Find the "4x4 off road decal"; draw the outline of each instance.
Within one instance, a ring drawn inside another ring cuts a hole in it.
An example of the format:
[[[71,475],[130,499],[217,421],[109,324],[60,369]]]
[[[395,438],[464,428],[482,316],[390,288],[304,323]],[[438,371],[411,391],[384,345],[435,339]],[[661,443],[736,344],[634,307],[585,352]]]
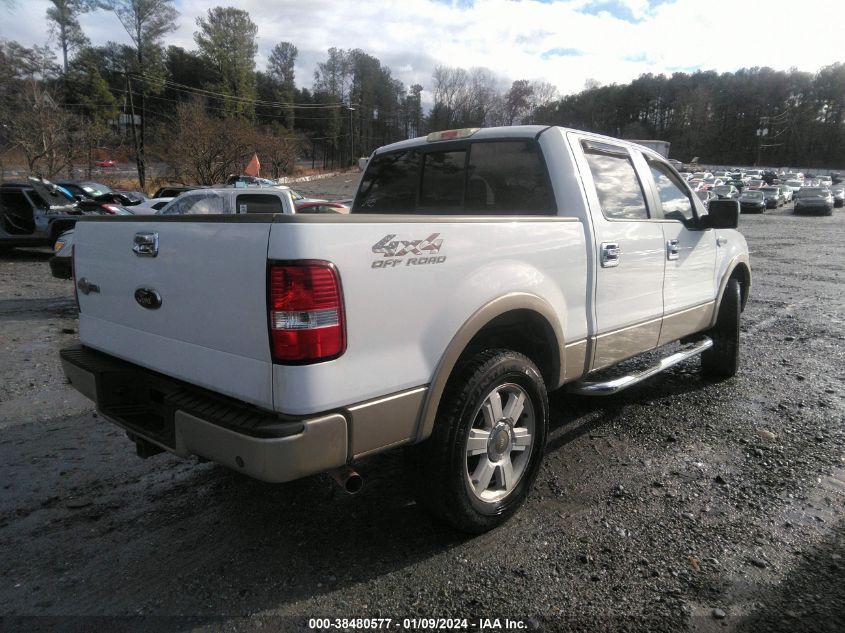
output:
[[[388,234],[371,247],[373,253],[382,255],[383,259],[377,259],[372,262],[372,268],[392,268],[400,266],[408,266],[438,264],[446,262],[446,256],[438,254],[444,242],[439,233],[433,233],[424,239],[408,240],[396,239],[397,234]]]

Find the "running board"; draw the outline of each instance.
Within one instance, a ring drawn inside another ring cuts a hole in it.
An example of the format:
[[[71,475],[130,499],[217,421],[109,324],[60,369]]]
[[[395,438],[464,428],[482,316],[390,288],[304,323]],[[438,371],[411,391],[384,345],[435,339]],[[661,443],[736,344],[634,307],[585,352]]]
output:
[[[612,395],[630,387],[665,370],[705,351],[713,346],[713,342],[711,338],[705,336],[695,342],[692,347],[675,353],[663,359],[657,364],[644,370],[627,375],[604,382],[574,382],[566,388],[569,393],[588,396],[603,396]]]

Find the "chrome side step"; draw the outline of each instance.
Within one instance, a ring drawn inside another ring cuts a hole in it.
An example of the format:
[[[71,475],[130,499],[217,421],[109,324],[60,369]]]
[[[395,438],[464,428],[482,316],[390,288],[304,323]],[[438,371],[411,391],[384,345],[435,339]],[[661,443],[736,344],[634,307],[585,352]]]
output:
[[[657,364],[644,370],[627,375],[604,382],[573,382],[567,388],[568,392],[580,395],[593,396],[604,396],[611,395],[630,387],[667,369],[699,354],[713,346],[713,341],[708,337],[704,336],[693,344],[690,348],[682,350],[664,358]]]

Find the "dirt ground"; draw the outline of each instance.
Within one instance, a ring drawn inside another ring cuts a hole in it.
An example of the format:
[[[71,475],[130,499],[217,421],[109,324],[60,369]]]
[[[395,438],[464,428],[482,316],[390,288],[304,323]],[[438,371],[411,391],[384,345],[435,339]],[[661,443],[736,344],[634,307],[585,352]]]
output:
[[[46,250],[18,250],[0,259],[0,630],[129,631],[239,631],[314,630],[313,618],[389,618],[391,630],[425,630],[418,618],[457,618],[455,631],[505,631],[505,617],[531,631],[845,631],[845,322],[845,255],[845,212],[838,208],[832,217],[796,217],[789,206],[757,216],[742,216],[740,226],[750,245],[754,284],[742,325],[742,366],[738,377],[718,384],[702,380],[695,359],[624,393],[599,400],[552,393],[550,435],[544,464],[528,502],[510,522],[489,534],[470,538],[437,524],[414,504],[404,484],[402,452],[377,456],[358,465],[367,485],[358,496],[346,496],[325,475],[277,486],[250,480],[216,465],[162,455],[141,461],[121,430],[98,417],[89,402],[64,383],[57,350],[75,342],[77,325],[71,283],[51,278]],[[352,197],[358,173],[293,185],[307,195],[335,199]],[[335,630],[369,630],[364,622],[330,621]]]

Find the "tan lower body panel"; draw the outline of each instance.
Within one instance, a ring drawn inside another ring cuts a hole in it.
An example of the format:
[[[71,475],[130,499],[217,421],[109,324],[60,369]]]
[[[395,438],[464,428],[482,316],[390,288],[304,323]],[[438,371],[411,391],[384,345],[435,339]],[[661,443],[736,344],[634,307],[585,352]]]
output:
[[[586,373],[586,363],[588,344],[587,339],[582,340],[565,346],[565,360],[563,382],[568,382],[578,378]]]
[[[656,319],[599,335],[595,340],[595,353],[592,366],[592,371],[604,368],[648,350],[656,348],[660,334],[662,319]]]
[[[711,323],[715,302],[708,303],[681,311],[667,316],[663,319],[658,345],[663,345],[679,339],[685,336],[707,329]]]
[[[425,396],[428,390],[427,386],[409,390],[348,408],[350,419],[350,455],[353,459],[394,446],[406,443],[415,438],[419,416]]]

